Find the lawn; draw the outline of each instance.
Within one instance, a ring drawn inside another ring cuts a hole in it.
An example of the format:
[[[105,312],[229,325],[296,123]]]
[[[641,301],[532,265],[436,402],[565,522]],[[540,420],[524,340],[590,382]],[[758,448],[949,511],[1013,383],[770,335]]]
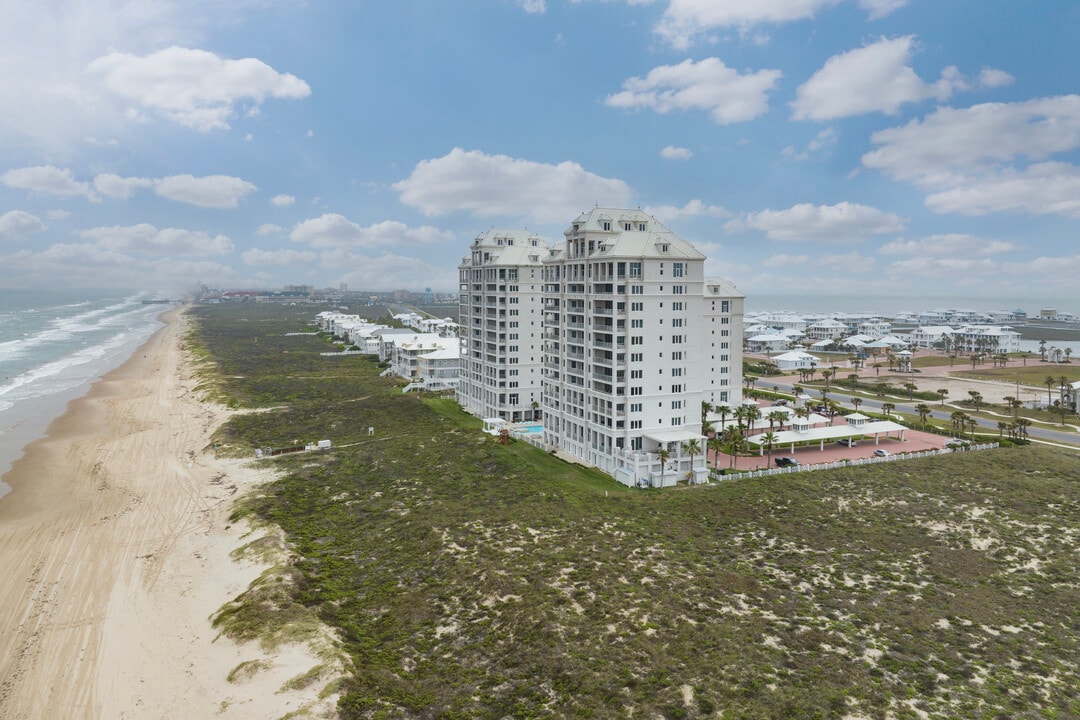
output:
[[[1075,452],[1029,447],[660,491],[635,491],[520,442],[501,447],[451,401],[404,395],[364,357],[323,358],[324,338],[283,336],[312,318],[312,308],[244,308],[198,308],[199,329],[192,341],[207,357],[206,387],[245,406],[280,409],[240,415],[221,430],[217,439],[237,453],[280,440],[334,438],[334,452],[277,460],[282,475],[237,509],[283,527],[295,556],[287,601],[311,610],[338,631],[357,671],[344,683],[343,718],[528,718],[553,717],[728,718],[1031,718],[1080,716],[1080,628],[1076,620],[1080,581],[1074,550],[1080,535],[1080,462]]]

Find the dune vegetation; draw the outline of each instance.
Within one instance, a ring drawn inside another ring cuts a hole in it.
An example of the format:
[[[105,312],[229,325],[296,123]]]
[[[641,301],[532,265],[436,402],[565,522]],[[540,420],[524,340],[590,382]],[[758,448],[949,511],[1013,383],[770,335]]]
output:
[[[235,513],[281,527],[292,555],[289,581],[274,589],[289,597],[230,613],[250,617],[283,606],[306,608],[336,630],[356,672],[339,686],[343,718],[1015,718],[1080,717],[1080,623],[1080,573],[1075,552],[1080,535],[1080,455],[1075,451],[1032,446],[664,490],[628,490],[601,473],[562,461],[523,442],[497,443],[450,399],[407,395],[366,356],[325,357],[335,346],[312,332],[313,307],[225,305],[196,308],[192,348],[203,361],[203,391],[244,409],[217,432],[219,452],[253,456],[253,449],[332,439],[334,449],[264,460],[280,470],[276,480],[240,502]]]

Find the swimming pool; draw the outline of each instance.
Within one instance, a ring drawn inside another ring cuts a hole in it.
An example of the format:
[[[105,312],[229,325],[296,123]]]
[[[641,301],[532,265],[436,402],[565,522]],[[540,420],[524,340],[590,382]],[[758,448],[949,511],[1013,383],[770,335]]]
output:
[[[532,434],[538,434],[543,433],[544,429],[543,424],[537,423],[525,424],[514,425],[512,429],[517,432]]]

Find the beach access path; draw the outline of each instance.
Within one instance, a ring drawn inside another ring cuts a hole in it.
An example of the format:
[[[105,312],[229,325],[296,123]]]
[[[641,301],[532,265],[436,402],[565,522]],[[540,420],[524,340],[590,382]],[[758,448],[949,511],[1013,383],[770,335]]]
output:
[[[237,460],[218,460],[208,448],[211,434],[226,417],[226,410],[199,400],[183,344],[189,320],[180,308],[164,314],[165,325],[122,366],[106,375],[49,427],[47,437],[33,443],[4,479],[14,488],[0,503],[0,716],[6,720],[129,718],[277,718],[314,701],[319,687],[280,693],[283,683],[318,664],[304,647],[290,647],[268,654],[255,643],[240,646],[216,635],[209,615],[245,590],[266,566],[229,559],[230,551],[257,536],[241,539],[247,525],[228,523],[233,497],[271,478]],[[261,672],[229,682],[229,671],[248,661],[260,661]]]

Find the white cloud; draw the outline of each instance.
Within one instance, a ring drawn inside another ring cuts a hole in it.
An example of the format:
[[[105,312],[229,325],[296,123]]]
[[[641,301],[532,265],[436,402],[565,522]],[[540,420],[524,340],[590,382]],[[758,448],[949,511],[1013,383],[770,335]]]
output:
[[[905,125],[876,132],[870,138],[878,147],[862,156],[862,165],[898,179],[910,182],[930,192],[925,202],[932,211],[978,215],[1007,210],[1080,218],[1080,167],[1051,159],[1052,155],[1071,152],[1080,147],[1080,95],[1067,95],[1015,103],[986,103],[964,109],[942,108],[920,120],[913,120]]]
[[[271,198],[270,202],[277,207],[284,207],[291,206],[295,201],[295,197],[287,194],[280,194]]]
[[[22,240],[33,234],[46,230],[46,224],[38,217],[25,211],[13,210],[0,216],[0,240]]]
[[[546,12],[546,4],[545,0],[515,0],[527,14],[541,14]]]
[[[114,52],[91,61],[87,69],[90,74],[101,76],[107,89],[142,109],[153,111],[182,125],[202,131],[229,127],[228,121],[234,114],[234,106],[243,100],[259,105],[268,98],[304,98],[311,94],[310,87],[302,80],[290,74],[281,74],[255,57],[229,61],[207,51],[173,46],[142,57],[126,53]]]
[[[821,9],[837,5],[842,0],[670,0],[669,5],[657,27],[657,32],[675,47],[685,48],[699,36],[714,28],[745,28],[764,23],[781,23],[811,18]]]
[[[831,127],[819,132],[807,145],[805,151],[801,152],[796,151],[794,147],[790,146],[786,147],[781,151],[783,155],[800,161],[804,161],[823,151],[827,148],[836,144],[838,139],[836,131]]]
[[[671,146],[670,145],[663,148],[660,152],[660,156],[665,159],[690,159],[694,154],[687,148]]]
[[[218,175],[198,177],[186,174],[166,177],[157,182],[155,190],[158,195],[179,202],[183,202],[201,207],[226,209],[238,207],[240,199],[257,189],[253,184],[236,177]]]
[[[50,210],[45,213],[47,218],[51,220],[63,220],[67,218],[71,215],[68,211],[57,209],[53,209],[55,210]]]
[[[924,256],[982,256],[1016,251],[1021,248],[1012,243],[998,240],[990,240],[973,235],[963,234],[942,234],[929,236],[918,240],[904,240],[900,239],[884,244],[878,249],[881,254]]]
[[[998,69],[988,68],[983,68],[978,77],[977,82],[980,87],[987,88],[993,88],[1007,86],[1013,84],[1014,80],[1013,76],[1006,72]]]
[[[608,96],[604,101],[608,106],[627,109],[647,108],[663,114],[676,110],[705,110],[716,124],[728,124],[752,120],[768,111],[768,94],[776,85],[782,74],[779,70],[763,70],[742,75],[727,66],[717,58],[713,57],[697,62],[686,60],[677,65],[669,65],[654,67],[644,78],[632,77],[625,81],[621,92]]]
[[[930,187],[949,185],[957,174],[989,169],[1018,159],[1039,160],[1080,147],[1080,95],[1066,95],[1015,103],[985,103],[962,109],[940,108],[921,120],[915,119],[902,126],[873,132],[870,140],[878,147],[862,156],[862,166],[882,171],[891,177]]]
[[[417,208],[430,217],[464,210],[481,217],[504,216],[530,219],[539,223],[565,222],[594,204],[627,207],[633,192],[622,180],[604,178],[584,170],[579,164],[568,161],[553,165],[456,148],[444,157],[422,161],[415,166],[410,176],[392,186],[400,195],[401,202]]]
[[[870,20],[879,19],[886,16],[907,5],[910,0],[859,0],[860,7],[869,12]]]
[[[939,80],[931,84],[921,80],[910,65],[915,43],[913,35],[891,39],[882,39],[872,44],[831,57],[810,79],[798,88],[796,98],[791,104],[794,119],[826,120],[875,112],[895,114],[902,105],[934,98],[945,101],[956,91],[971,88],[970,82],[954,67],[945,67]],[[1009,74],[991,69],[983,69],[980,80],[990,83],[1002,83]]]
[[[809,264],[811,258],[807,255],[795,255],[782,253],[769,256],[762,261],[762,266],[767,267],[800,266]]]
[[[95,242],[97,246],[110,251],[190,256],[196,257],[229,254],[234,248],[232,241],[224,235],[211,236],[207,233],[174,228],[158,229],[152,225],[145,223],[131,226],[100,227],[82,231],[78,235]]]
[[[283,227],[269,223],[263,223],[256,230],[256,235],[263,237],[270,235],[282,233],[285,229]]]
[[[317,248],[354,248],[395,247],[453,241],[453,233],[428,226],[413,228],[397,221],[384,221],[364,228],[339,214],[329,213],[300,223],[291,232],[290,239]]]
[[[243,262],[248,265],[260,265],[293,266],[299,264],[314,262],[319,256],[315,253],[310,251],[284,250],[274,250],[268,251],[257,248],[253,248],[242,253]]]
[[[155,183],[153,179],[132,177],[125,178],[114,174],[98,174],[94,179],[94,187],[101,194],[107,197],[121,199],[128,199],[133,195],[136,189],[153,187]]]
[[[425,285],[436,288],[456,287],[458,280],[456,268],[450,268],[443,264],[430,264],[419,258],[390,254],[372,257],[339,249],[322,252],[321,261],[323,267],[349,270],[339,277],[337,282],[345,282],[352,288],[362,288],[374,290],[390,290],[417,287],[417,278],[425,278]]]
[[[665,223],[682,217],[730,217],[731,213],[722,207],[707,205],[698,199],[693,199],[680,208],[673,206],[646,207],[645,211]]]
[[[772,240],[811,240],[845,242],[864,239],[871,236],[901,232],[904,226],[903,220],[897,215],[854,203],[842,202],[832,206],[796,205],[786,210],[768,210],[749,214],[739,219],[729,221],[724,228],[729,232],[738,232],[751,229],[762,231]]]
[[[937,213],[953,212],[976,216],[1003,211],[1018,211],[1040,215],[1060,215],[1073,219],[1080,219],[1080,167],[1060,162],[1046,162],[1032,165],[1021,171],[1006,169],[983,177],[967,178],[955,187],[930,194],[926,197],[926,206]]]
[[[75,180],[70,170],[66,168],[62,169],[51,166],[35,166],[10,170],[0,177],[0,181],[9,187],[62,196],[83,196],[93,200],[96,196],[91,189],[88,183]]]

